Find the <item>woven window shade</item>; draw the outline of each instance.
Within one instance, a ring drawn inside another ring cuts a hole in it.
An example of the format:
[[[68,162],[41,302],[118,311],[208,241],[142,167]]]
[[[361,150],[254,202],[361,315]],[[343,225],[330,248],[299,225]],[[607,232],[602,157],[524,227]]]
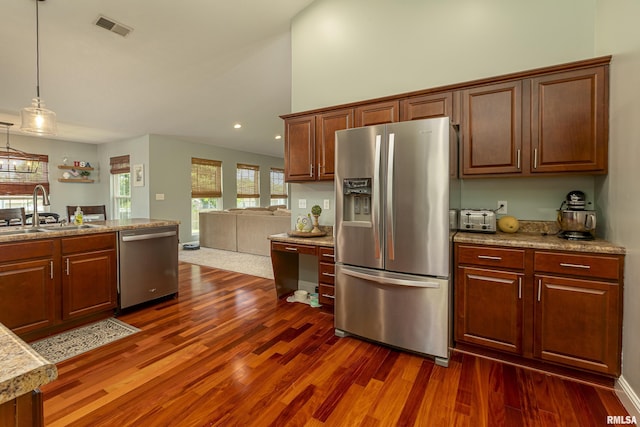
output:
[[[222,163],[221,161],[196,158],[192,158],[191,177],[192,188],[191,193],[191,198],[213,198],[222,196],[221,173]]]
[[[286,185],[284,177],[284,169],[276,168],[270,168],[270,187],[271,199],[280,199],[288,197],[286,191]]]
[[[130,155],[119,156],[110,158],[110,173],[115,174],[130,173]]]
[[[37,161],[39,164],[35,173],[28,173],[12,172],[9,165],[3,163],[0,172],[0,195],[29,195],[33,194],[34,187],[39,184],[43,185],[49,194],[48,161],[48,155],[29,155],[29,159],[25,160],[20,160],[20,155],[16,157],[14,153],[11,153],[12,158],[16,159],[16,167],[20,170],[20,163],[25,161],[32,162]],[[6,151],[0,151],[0,158],[6,158],[8,154]]]
[[[259,183],[259,166],[244,164],[237,164],[237,198],[260,198]]]

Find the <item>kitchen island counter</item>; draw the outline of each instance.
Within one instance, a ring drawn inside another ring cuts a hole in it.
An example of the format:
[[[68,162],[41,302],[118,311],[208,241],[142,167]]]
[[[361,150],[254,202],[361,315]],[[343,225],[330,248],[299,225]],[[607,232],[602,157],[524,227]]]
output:
[[[63,226],[56,224],[36,227],[47,231],[24,233],[17,232],[11,235],[11,231],[26,230],[30,230],[32,226],[20,227],[4,227],[0,228],[0,243],[33,240],[74,235],[84,235],[108,232],[173,225],[179,225],[179,221],[173,220],[138,218],[133,219],[98,221],[94,221],[85,223],[85,227],[79,227]]]

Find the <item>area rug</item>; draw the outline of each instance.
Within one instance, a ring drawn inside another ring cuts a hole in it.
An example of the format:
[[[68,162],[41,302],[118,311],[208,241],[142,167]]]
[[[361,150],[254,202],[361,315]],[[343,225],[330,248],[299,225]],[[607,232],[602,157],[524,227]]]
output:
[[[45,358],[54,364],[102,346],[138,332],[140,330],[117,319],[111,318],[74,329],[30,343],[31,347]]]
[[[179,261],[226,270],[265,278],[269,279],[273,279],[273,273],[270,257],[230,251],[207,248],[202,247],[197,250],[185,250],[181,248],[179,251]]]

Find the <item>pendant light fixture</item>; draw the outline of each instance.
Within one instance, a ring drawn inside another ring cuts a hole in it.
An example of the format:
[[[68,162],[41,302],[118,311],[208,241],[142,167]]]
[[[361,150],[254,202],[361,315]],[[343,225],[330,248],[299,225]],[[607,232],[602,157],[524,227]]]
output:
[[[37,80],[36,85],[36,98],[32,98],[32,106],[21,109],[21,130],[25,132],[41,135],[55,135],[57,131],[56,114],[52,111],[45,108],[45,104],[40,97],[40,81],[39,70],[40,66],[39,43],[39,10],[38,6],[39,2],[45,0],[35,0],[36,6],[36,76]]]
[[[10,146],[9,135],[9,130],[13,123],[5,122],[0,122],[0,126],[4,126],[6,129],[6,146],[4,152],[0,151],[0,177],[4,182],[17,180],[15,179],[16,174],[33,174],[37,173],[40,166],[41,156],[35,154],[31,154],[15,149]]]

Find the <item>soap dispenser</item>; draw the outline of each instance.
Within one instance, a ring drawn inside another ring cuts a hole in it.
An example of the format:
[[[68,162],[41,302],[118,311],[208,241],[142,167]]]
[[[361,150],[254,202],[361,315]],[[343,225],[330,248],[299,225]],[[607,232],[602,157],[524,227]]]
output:
[[[75,225],[82,225],[83,223],[83,213],[80,207],[78,206],[75,211],[74,216],[74,221]]]

